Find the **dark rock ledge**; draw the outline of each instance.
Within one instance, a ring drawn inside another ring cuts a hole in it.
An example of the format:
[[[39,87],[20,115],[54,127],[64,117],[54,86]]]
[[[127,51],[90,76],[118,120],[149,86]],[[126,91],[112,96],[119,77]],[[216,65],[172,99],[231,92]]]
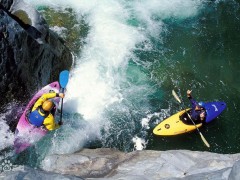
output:
[[[24,96],[27,100],[37,90],[50,82],[58,80],[59,72],[65,69],[70,69],[72,65],[72,56],[71,51],[67,48],[62,40],[53,32],[49,28],[42,16],[32,7],[21,0],[0,0],[0,79],[1,107],[11,99],[17,99]]]

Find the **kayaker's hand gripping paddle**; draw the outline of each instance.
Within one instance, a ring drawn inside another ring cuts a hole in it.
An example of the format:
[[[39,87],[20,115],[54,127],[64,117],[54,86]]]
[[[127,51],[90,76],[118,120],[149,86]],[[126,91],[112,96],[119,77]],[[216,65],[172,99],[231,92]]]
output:
[[[185,108],[185,111],[187,114],[189,118],[192,122],[198,131],[200,135],[202,140],[207,147],[209,148],[210,146],[208,142],[207,141],[198,128],[194,122],[189,114],[189,112],[188,114]],[[181,103],[181,101],[178,96],[174,90],[172,90],[172,94],[176,100],[180,103]]]

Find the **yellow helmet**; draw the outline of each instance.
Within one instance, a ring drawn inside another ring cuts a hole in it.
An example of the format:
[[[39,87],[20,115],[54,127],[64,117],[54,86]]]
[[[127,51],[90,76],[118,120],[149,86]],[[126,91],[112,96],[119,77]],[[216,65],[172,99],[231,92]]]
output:
[[[50,111],[53,107],[53,102],[49,100],[47,100],[43,103],[42,108],[44,111]]]

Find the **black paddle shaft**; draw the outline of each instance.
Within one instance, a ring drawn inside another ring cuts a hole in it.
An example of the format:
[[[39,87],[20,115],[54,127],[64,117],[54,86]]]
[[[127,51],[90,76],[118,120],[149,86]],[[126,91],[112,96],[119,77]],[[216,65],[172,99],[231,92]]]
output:
[[[61,103],[61,107],[60,120],[60,124],[62,122],[62,118],[63,110],[63,99],[62,97]],[[64,93],[64,88],[62,88],[62,93]]]

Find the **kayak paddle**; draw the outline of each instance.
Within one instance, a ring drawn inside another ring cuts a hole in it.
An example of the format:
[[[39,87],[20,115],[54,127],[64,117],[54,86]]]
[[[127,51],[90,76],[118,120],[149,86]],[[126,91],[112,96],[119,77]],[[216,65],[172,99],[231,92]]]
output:
[[[207,141],[198,128],[195,123],[192,119],[190,115],[189,116],[189,112],[188,114],[185,108],[185,111],[187,114],[189,118],[192,122],[198,131],[198,132],[200,135],[202,140],[207,147],[210,148],[210,146],[208,142]],[[172,94],[176,100],[180,103],[181,103],[181,101],[178,96],[174,90],[172,90]]]
[[[69,76],[69,72],[68,70],[64,70],[63,72],[62,70],[59,76],[59,81],[61,88],[62,93],[64,93],[64,89],[66,88],[68,82]],[[62,122],[62,118],[63,104],[63,99],[62,97],[61,106],[60,120],[60,124]]]

